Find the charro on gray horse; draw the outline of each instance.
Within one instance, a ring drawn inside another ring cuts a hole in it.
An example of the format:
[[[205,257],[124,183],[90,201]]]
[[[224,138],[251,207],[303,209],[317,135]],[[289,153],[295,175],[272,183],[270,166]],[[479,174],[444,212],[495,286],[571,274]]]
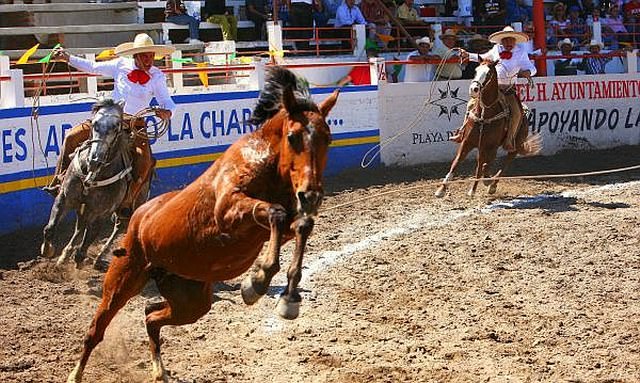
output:
[[[95,103],[92,109],[93,116],[91,120],[91,138],[78,148],[73,155],[73,159],[66,173],[51,210],[49,221],[44,230],[44,240],[41,250],[43,256],[50,258],[57,255],[53,240],[60,222],[70,210],[75,210],[77,216],[75,230],[69,242],[58,259],[58,266],[72,257],[78,265],[84,260],[88,248],[98,233],[98,223],[111,215],[118,209],[126,194],[132,168],[130,149],[132,142],[129,130],[125,129],[123,122],[123,105],[110,99],[105,99]],[[128,224],[127,220],[117,219],[112,234],[94,262],[98,263],[117,235]],[[146,198],[147,193],[140,193]]]

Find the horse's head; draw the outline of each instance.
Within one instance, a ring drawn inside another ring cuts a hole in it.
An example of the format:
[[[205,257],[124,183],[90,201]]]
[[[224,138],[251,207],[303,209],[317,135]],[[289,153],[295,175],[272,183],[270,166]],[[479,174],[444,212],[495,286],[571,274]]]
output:
[[[109,98],[98,102],[93,106],[92,131],[89,154],[89,171],[93,172],[102,164],[107,161],[109,154],[121,131],[123,111],[123,104],[120,102],[115,102]]]
[[[284,90],[283,97],[283,105],[287,112],[282,133],[284,139],[281,142],[279,166],[280,177],[289,177],[295,195],[297,213],[305,215],[312,215],[316,214],[323,198],[323,173],[327,159],[328,149],[331,139],[330,131],[325,119],[337,101],[338,93],[337,89],[319,105],[309,108],[307,104],[302,106],[296,98],[292,89],[289,87]]]
[[[495,82],[497,87],[497,73],[495,67],[497,62],[489,61],[483,61],[476,69],[475,77],[473,79],[469,87],[469,95],[472,97],[479,97],[482,92],[491,82]]]

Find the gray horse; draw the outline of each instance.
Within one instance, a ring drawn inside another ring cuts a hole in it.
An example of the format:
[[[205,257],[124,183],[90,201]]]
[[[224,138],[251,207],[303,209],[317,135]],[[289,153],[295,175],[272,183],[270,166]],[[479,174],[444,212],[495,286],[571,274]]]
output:
[[[92,109],[93,114],[91,138],[81,145],[74,154],[51,210],[49,222],[44,229],[44,240],[41,250],[42,256],[50,258],[56,255],[53,239],[60,221],[72,208],[77,214],[75,230],[70,240],[57,261],[59,266],[72,256],[78,266],[84,259],[87,249],[98,233],[97,223],[113,214],[119,207],[126,194],[132,168],[130,153],[131,138],[129,132],[123,128],[123,105],[110,99],[105,99],[95,103]],[[120,220],[116,220],[112,234],[95,261],[96,266],[124,224]]]

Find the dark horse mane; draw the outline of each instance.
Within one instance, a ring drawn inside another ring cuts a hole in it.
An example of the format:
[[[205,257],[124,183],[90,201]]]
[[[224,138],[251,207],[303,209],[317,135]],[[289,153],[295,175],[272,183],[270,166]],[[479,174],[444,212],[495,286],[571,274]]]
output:
[[[99,99],[96,103],[93,104],[92,109],[92,113],[96,113],[99,110],[104,107],[117,107],[121,113],[123,109],[121,105],[112,99],[110,98]]]
[[[291,88],[298,104],[296,112],[305,111],[317,111],[318,109],[316,105],[311,98],[308,84],[306,80],[297,76],[289,70],[282,67],[276,66],[268,69],[266,76],[266,82],[263,90],[261,90],[257,103],[253,111],[250,121],[254,125],[259,126],[272,117],[277,114],[281,107],[283,94],[287,88]]]

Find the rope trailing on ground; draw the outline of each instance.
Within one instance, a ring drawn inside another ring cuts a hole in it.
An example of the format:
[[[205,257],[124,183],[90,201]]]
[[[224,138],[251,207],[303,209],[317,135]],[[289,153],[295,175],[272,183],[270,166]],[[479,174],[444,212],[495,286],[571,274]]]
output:
[[[472,178],[449,181],[445,184],[465,183],[472,182],[504,180],[525,180],[534,179],[538,180],[564,178],[570,178],[609,174],[631,171],[640,169],[640,165],[634,165],[632,166],[612,169],[575,173],[536,175],[511,176],[499,177]],[[372,195],[341,204],[329,207],[321,210],[322,213],[351,205],[377,197],[424,188],[432,185],[418,185],[413,187],[402,188]]]

